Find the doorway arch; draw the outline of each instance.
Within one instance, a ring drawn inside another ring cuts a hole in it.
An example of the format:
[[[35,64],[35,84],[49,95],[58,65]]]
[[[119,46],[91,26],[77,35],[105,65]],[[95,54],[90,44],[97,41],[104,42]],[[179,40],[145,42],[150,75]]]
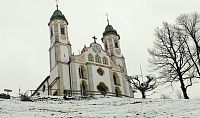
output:
[[[97,91],[98,89],[100,93],[105,96],[106,94],[109,90],[107,86],[106,87],[105,83],[101,82],[97,85]]]

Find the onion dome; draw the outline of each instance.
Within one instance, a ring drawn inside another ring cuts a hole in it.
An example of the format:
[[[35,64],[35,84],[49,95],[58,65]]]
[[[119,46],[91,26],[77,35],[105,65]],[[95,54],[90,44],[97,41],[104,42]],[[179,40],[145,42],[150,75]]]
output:
[[[65,14],[61,14],[63,13],[58,9],[56,9],[50,19],[50,22],[53,20],[57,19],[66,21],[67,23],[68,26],[68,23],[64,15]]]
[[[118,35],[116,30],[110,25],[108,24],[106,27],[104,33],[103,31],[103,36],[107,35],[108,34],[113,34]]]

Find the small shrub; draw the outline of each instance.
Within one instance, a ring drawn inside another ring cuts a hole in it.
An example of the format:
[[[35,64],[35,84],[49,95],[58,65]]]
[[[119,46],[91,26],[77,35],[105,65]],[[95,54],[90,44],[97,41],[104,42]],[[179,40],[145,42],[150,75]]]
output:
[[[170,99],[169,95],[163,94],[161,94],[160,98],[163,99]]]
[[[10,95],[2,93],[0,94],[0,98],[6,99],[10,99]]]
[[[25,94],[23,96],[21,93],[20,97],[21,101],[32,101],[31,97],[29,97],[29,96]]]

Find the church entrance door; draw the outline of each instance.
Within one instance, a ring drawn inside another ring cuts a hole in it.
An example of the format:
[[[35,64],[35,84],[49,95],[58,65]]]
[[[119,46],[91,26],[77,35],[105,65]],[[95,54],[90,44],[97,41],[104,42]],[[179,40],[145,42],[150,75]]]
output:
[[[100,82],[98,86],[97,84],[97,88],[101,94],[105,96],[108,91],[108,87],[102,82]]]

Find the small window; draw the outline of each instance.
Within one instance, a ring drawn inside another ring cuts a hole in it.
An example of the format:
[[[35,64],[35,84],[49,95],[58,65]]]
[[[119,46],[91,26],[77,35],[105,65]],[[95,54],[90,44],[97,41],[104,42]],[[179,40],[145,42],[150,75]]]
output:
[[[101,63],[101,57],[98,55],[95,56],[95,60],[97,63]]]
[[[103,64],[109,65],[108,64],[108,59],[105,57],[103,57]]]
[[[50,28],[50,37],[54,36],[53,35],[53,30],[54,29]]]
[[[115,47],[116,48],[120,47],[118,45],[118,44],[117,40],[114,41]]]
[[[104,73],[103,69],[99,68],[97,71],[98,74],[102,76]]]
[[[106,42],[105,45],[105,50],[108,50],[108,46]]]
[[[88,61],[90,61],[94,62],[94,58],[92,54],[89,54],[88,57]]]
[[[41,93],[37,92],[37,96],[41,95],[39,94]]]
[[[46,87],[47,86],[43,85],[42,91],[45,92]]]
[[[64,26],[61,26],[61,34],[65,35],[65,30]]]

